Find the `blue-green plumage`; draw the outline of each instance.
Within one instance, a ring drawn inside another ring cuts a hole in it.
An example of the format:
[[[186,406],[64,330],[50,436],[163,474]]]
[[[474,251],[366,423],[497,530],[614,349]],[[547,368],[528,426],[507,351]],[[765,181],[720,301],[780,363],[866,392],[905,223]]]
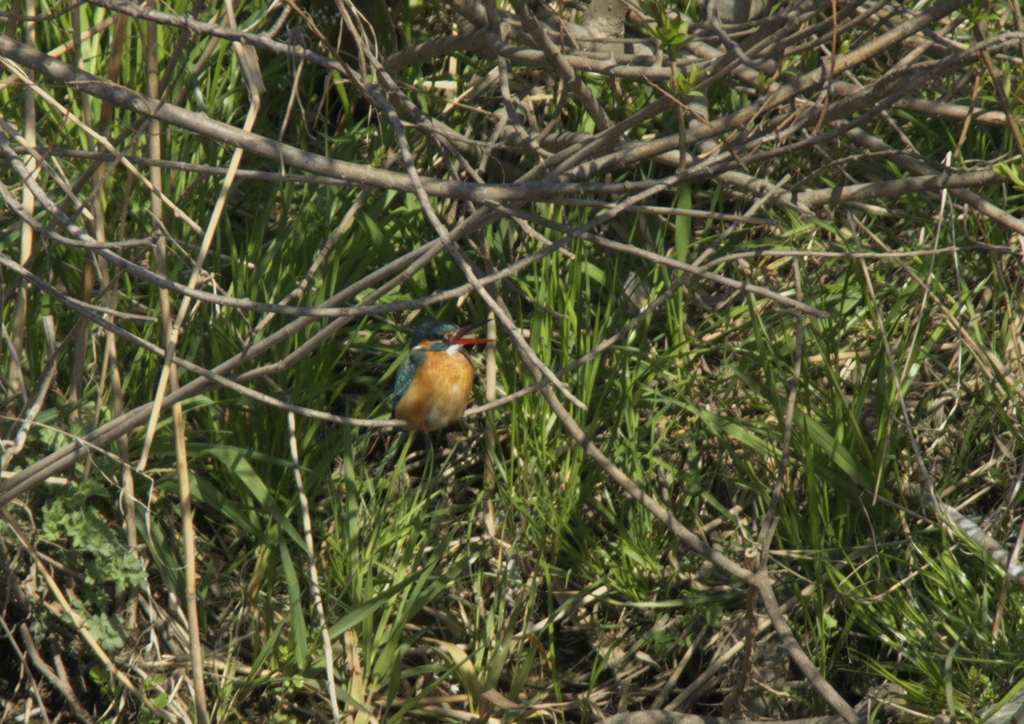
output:
[[[406,394],[415,377],[417,369],[426,361],[426,353],[419,349],[414,348],[402,363],[396,375],[396,379],[393,392],[393,411],[397,406],[402,397]]]
[[[417,327],[412,336],[411,345],[414,348],[425,341],[440,341],[445,340],[447,336],[459,331],[459,327],[451,323],[434,320],[430,320],[422,323]]]
[[[449,322],[429,321],[419,325],[412,335],[410,352],[397,371],[393,395],[394,417],[405,421],[404,429],[428,431],[448,426],[460,419],[471,399],[474,371],[464,345],[486,343],[492,340],[465,338],[463,330]]]
[[[393,411],[408,390],[415,378],[417,370],[427,359],[426,351],[443,352],[448,345],[442,341],[448,336],[458,331],[459,327],[451,323],[434,320],[430,320],[420,324],[413,333],[411,340],[411,351],[398,370],[393,393]],[[425,348],[418,347],[424,342],[438,340],[435,344]]]

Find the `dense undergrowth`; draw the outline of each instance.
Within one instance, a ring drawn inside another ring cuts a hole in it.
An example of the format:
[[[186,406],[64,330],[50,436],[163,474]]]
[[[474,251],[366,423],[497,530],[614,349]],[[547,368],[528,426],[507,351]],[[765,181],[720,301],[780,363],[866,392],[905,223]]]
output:
[[[508,6],[447,5],[356,8],[247,3],[228,10],[175,1],[153,8],[98,1],[22,3],[7,12],[0,84],[2,321],[3,547],[0,719],[65,715],[81,721],[522,721],[585,721],[645,707],[749,720],[840,714],[830,690],[868,721],[983,720],[1018,692],[1024,621],[1016,549],[1021,525],[1022,381],[1021,19],[1014,3],[792,3],[751,24],[718,29],[689,4],[635,7],[618,61],[553,18],[583,23],[579,8]],[[564,382],[555,402],[534,390],[432,435],[388,431],[391,386],[412,326],[425,317],[480,323],[498,311],[493,358],[479,354],[480,394],[500,400],[534,384],[540,364]],[[795,640],[766,615],[762,589],[718,563],[711,550],[769,578]],[[265,91],[246,83],[239,37],[256,48]],[[790,655],[799,647],[829,687],[816,685]],[[658,506],[695,533],[698,546],[652,511]],[[643,506],[620,485],[622,473],[655,505]],[[238,174],[228,168],[235,149],[245,149]]]

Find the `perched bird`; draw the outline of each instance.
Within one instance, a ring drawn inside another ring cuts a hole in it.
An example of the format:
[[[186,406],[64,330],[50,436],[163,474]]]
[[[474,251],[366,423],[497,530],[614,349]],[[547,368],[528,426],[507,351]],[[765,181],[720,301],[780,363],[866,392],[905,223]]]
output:
[[[453,324],[437,321],[428,321],[419,325],[412,336],[410,353],[398,370],[394,390],[394,416],[405,421],[404,429],[429,431],[448,426],[461,418],[470,401],[475,372],[464,346],[490,342],[494,340],[463,337],[472,327],[460,328]]]

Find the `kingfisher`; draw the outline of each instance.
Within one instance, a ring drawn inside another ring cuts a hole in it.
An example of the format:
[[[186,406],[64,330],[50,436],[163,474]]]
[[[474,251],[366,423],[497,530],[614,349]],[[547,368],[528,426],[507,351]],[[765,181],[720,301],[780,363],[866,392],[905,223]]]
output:
[[[413,333],[410,352],[398,370],[393,395],[395,417],[405,421],[403,429],[429,431],[449,426],[461,418],[470,401],[474,379],[474,370],[465,346],[493,342],[489,339],[468,338],[464,335],[476,326],[460,328],[453,324],[439,321],[428,321],[419,325]]]

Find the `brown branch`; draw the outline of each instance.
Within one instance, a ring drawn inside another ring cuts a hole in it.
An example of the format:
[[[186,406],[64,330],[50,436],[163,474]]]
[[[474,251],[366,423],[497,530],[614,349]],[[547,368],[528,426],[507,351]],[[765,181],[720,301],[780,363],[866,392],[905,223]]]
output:
[[[923,176],[934,175],[937,171],[929,164],[908,154],[900,153],[884,142],[860,128],[849,130],[847,135],[855,141],[871,151],[890,153],[892,161],[905,170]],[[950,188],[949,193],[956,198],[966,203],[990,218],[1019,233],[1024,233],[1024,221],[1015,217],[972,192],[961,188]]]
[[[559,76],[590,116],[601,132],[609,129],[613,124],[604,109],[599,106],[595,97],[558,50],[522,0],[512,0],[512,4],[525,30],[530,33],[534,41],[544,53],[549,63],[554,66]]]
[[[703,715],[685,714],[669,711],[648,710],[618,714],[602,720],[598,724],[838,724],[844,720],[840,717],[832,716],[815,717],[791,720],[761,720],[755,721]]]
[[[609,459],[598,446],[593,443],[551,390],[545,387],[540,391],[568,434],[600,468],[632,498],[639,502],[660,522],[694,552],[742,583],[756,587],[775,629],[791,658],[808,680],[834,711],[850,724],[861,724],[862,720],[853,709],[824,678],[800,646],[780,609],[774,593],[771,580],[764,570],[753,575],[742,566],[711,546],[677,519],[654,498],[646,494],[642,488]]]
[[[31,47],[0,34],[0,55],[109,103],[167,123],[210,139],[242,149],[256,156],[322,176],[337,179],[348,185],[414,192],[414,185],[405,174],[325,157],[235,127],[164,101],[154,99],[51,58]],[[555,189],[549,184],[483,184],[427,178],[421,178],[422,187],[430,195],[478,202],[540,199],[553,193],[574,193],[584,191],[584,187],[563,186]]]
[[[95,449],[104,449],[120,436],[129,432],[148,419],[153,403],[145,403],[102,425],[76,441],[59,449],[11,476],[0,483],[0,507],[50,477],[58,474]],[[166,410],[176,401],[182,401],[214,389],[220,384],[225,384],[225,374],[265,354],[302,331],[316,320],[301,316],[265,338],[246,347],[211,370],[205,370],[177,357],[176,363],[202,376],[165,396],[161,409]],[[368,289],[380,285],[368,295],[366,301],[378,299],[395,286],[395,273],[412,267],[430,252],[441,249],[440,245],[426,244],[381,267],[325,301],[326,306],[339,305]],[[332,321],[297,350],[282,359],[238,376],[235,381],[239,383],[261,376],[285,371],[309,354],[326,338],[334,334],[351,320],[342,319]],[[108,323],[97,315],[93,321],[121,336],[130,335],[126,331]],[[162,355],[162,349],[136,337],[140,344]],[[85,315],[89,310],[75,310]]]
[[[61,665],[60,675],[44,661],[35,644],[27,625],[21,624],[18,628],[18,635],[21,640],[26,652],[36,669],[41,672],[47,681],[57,689],[69,705],[75,718],[87,724],[91,724],[95,720],[84,708],[67,679],[66,673]]]
[[[950,169],[935,173],[900,179],[853,184],[827,189],[806,190],[792,194],[792,199],[811,208],[826,206],[832,206],[859,201],[866,201],[931,191],[977,188],[984,186],[1001,185],[1007,182],[1007,178],[992,170],[957,172]]]

